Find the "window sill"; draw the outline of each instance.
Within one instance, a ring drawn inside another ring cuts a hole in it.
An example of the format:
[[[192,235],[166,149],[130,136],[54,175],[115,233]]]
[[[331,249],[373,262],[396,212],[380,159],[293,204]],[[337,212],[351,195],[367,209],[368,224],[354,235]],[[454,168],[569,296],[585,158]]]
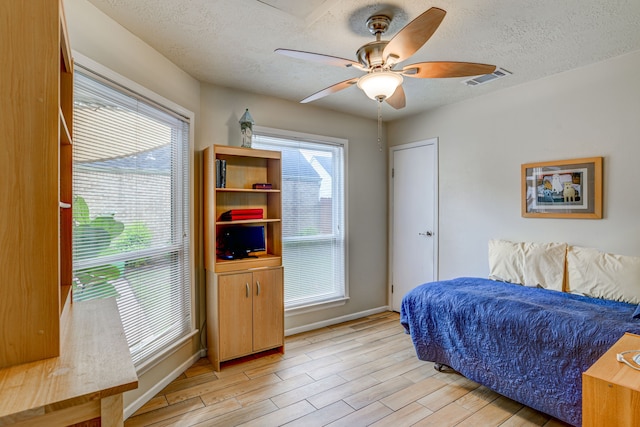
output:
[[[302,306],[298,306],[293,308],[285,309],[285,317],[288,317],[307,313],[326,309],[340,306],[344,305],[350,298],[347,296],[342,298],[316,303],[314,303]]]

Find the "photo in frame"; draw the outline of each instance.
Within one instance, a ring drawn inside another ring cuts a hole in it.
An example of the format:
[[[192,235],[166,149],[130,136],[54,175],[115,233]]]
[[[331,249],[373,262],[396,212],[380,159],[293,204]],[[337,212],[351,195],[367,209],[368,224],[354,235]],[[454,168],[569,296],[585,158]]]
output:
[[[577,159],[523,164],[521,168],[522,190],[522,217],[602,219],[602,157],[592,157]]]

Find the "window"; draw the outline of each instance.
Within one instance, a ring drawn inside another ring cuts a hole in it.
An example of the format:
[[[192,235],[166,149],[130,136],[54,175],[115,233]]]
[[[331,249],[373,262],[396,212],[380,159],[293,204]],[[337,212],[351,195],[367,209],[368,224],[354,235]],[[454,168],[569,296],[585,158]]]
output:
[[[254,147],[282,151],[282,182],[283,260],[285,279],[285,308],[290,309],[343,299],[347,297],[345,266],[345,226],[344,163],[346,141],[333,138],[328,138],[289,132],[256,128],[254,132]]]
[[[190,130],[189,120],[104,78],[78,67],[75,74],[74,86],[73,223],[73,260],[74,276],[73,293],[75,301],[115,296],[134,363],[139,371],[167,349],[193,334],[191,312],[190,229],[189,152]]]

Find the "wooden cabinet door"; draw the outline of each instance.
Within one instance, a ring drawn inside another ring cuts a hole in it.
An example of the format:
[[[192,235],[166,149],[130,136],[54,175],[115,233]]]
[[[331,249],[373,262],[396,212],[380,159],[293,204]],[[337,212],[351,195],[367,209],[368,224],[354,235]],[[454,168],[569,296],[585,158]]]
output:
[[[253,272],[253,350],[257,352],[263,350],[276,347],[283,345],[284,335],[284,321],[283,268],[274,268]]]
[[[219,349],[221,361],[227,360],[252,353],[252,292],[252,273],[240,273],[238,274],[222,275],[218,276]]]

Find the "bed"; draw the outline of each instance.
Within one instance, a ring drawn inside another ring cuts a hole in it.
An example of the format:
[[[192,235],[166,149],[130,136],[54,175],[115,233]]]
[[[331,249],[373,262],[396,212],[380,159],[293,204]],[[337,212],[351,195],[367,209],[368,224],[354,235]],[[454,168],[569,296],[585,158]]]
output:
[[[424,284],[412,290],[404,297],[401,307],[401,323],[410,335],[419,359],[449,366],[463,375],[507,397],[573,425],[581,425],[582,373],[626,332],[640,334],[640,325],[638,304],[557,291],[538,286],[527,286],[488,279],[467,277]],[[639,289],[640,276],[636,276],[636,285]]]

